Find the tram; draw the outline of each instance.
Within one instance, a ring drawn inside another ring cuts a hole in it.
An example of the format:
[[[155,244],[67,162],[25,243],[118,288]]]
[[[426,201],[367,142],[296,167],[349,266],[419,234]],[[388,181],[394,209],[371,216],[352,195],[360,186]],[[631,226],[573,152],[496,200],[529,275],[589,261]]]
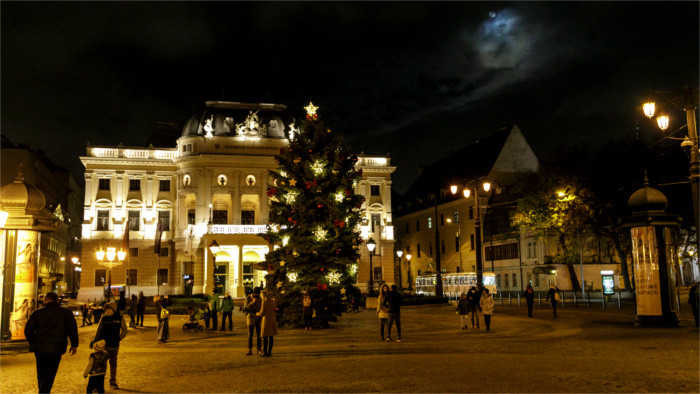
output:
[[[476,273],[472,272],[461,272],[459,273],[450,273],[442,274],[443,290],[444,295],[450,299],[458,299],[462,293],[466,293],[473,286],[477,286]],[[434,296],[435,294],[436,274],[418,275],[415,280],[415,293],[419,295]],[[483,277],[484,287],[488,289],[492,294],[496,294],[497,290],[495,280],[495,274],[492,272],[484,272]]]

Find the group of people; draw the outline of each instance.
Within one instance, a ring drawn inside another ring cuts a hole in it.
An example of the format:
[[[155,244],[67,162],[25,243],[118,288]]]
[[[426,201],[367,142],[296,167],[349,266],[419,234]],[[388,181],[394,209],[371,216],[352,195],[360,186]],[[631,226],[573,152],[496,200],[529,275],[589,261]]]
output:
[[[470,321],[472,329],[480,329],[480,315],[483,315],[483,319],[485,324],[486,330],[490,330],[491,318],[494,308],[494,301],[491,293],[482,284],[471,287],[467,293],[462,293],[460,299],[457,304],[456,313],[460,315],[461,327],[464,330],[468,329]]]
[[[403,298],[398,290],[398,286],[393,284],[390,289],[387,284],[383,284],[380,288],[380,293],[377,299],[377,307],[376,312],[380,320],[381,340],[391,341],[391,337],[392,327],[394,323],[396,324],[397,342],[402,342],[401,329],[400,308],[403,303]]]

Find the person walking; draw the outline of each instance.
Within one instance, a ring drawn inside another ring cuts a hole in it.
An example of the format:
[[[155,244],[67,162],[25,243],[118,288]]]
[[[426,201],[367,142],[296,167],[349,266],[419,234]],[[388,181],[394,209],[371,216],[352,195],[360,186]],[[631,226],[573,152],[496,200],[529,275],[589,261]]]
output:
[[[227,318],[229,323],[229,330],[233,330],[232,317],[234,306],[232,298],[228,292],[227,292],[224,297],[221,301],[222,323],[221,327],[221,331],[224,331],[225,329]]]
[[[484,318],[486,329],[488,331],[490,330],[491,316],[493,314],[494,306],[494,301],[492,296],[488,289],[484,287],[483,293],[480,299],[480,305]]]
[[[88,316],[90,307],[87,303],[83,303],[80,308],[82,317],[82,324],[81,328],[85,326],[87,321],[87,325],[91,325],[92,324]]]
[[[470,311],[469,304],[467,298],[467,293],[462,293],[459,300],[457,304],[456,313],[460,315],[461,325],[463,330],[467,330],[469,315],[469,309]]]
[[[120,298],[117,302],[117,310],[121,316],[125,316],[126,314],[127,303],[126,292],[122,290],[119,294],[120,294]]]
[[[104,382],[109,355],[105,349],[106,342],[103,339],[93,344],[93,348],[94,352],[90,354],[88,364],[83,375],[85,378],[89,378],[87,388],[87,393],[93,393],[95,390],[98,393],[105,393]]]
[[[208,296],[209,301],[210,305],[210,317],[213,324],[212,326],[212,330],[215,331],[217,330],[218,320],[219,301],[219,297],[216,289],[214,289],[211,295]]]
[[[557,318],[557,305],[560,300],[559,289],[553,284],[551,284],[547,294],[546,301],[550,301],[552,306],[553,314],[553,318]]]
[[[526,301],[527,306],[528,314],[529,317],[533,317],[533,313],[534,297],[535,294],[532,285],[528,284],[525,291],[524,291],[523,295]]]
[[[308,289],[304,294],[302,301],[302,309],[304,325],[304,330],[312,330],[313,318],[313,301]]]
[[[158,301],[157,305],[160,310],[157,316],[159,325],[158,326],[157,335],[158,343],[166,343],[169,338],[169,321],[170,313],[164,303]]]
[[[402,342],[401,330],[400,309],[403,302],[403,299],[401,295],[398,291],[398,287],[395,283],[391,285],[391,290],[388,294],[389,308],[389,314],[387,336],[387,340],[390,341],[393,322],[396,324],[397,336],[397,342]]]
[[[101,340],[105,340],[106,344],[105,349],[109,356],[110,374],[110,387],[113,389],[118,389],[118,385],[116,380],[117,372],[117,361],[120,342],[127,334],[127,326],[125,321],[118,311],[117,303],[111,302],[105,305],[105,316],[101,319],[91,345]]]
[[[253,339],[254,333],[256,337],[257,353],[258,355],[262,355],[261,344],[261,317],[257,316],[257,314],[261,309],[262,302],[260,298],[260,288],[256,287],[253,292],[246,297],[244,305],[244,310],[246,314],[246,323],[248,330],[248,351],[245,355],[252,355]]]
[[[385,340],[385,327],[387,326],[389,314],[389,306],[388,299],[389,287],[385,284],[380,287],[380,293],[377,299],[377,307],[376,312],[380,320],[381,340]]]
[[[44,307],[36,310],[29,317],[24,329],[24,333],[29,345],[29,351],[35,353],[38,388],[40,393],[50,393],[62,356],[66,351],[67,343],[69,338],[71,344],[69,352],[71,356],[76,354],[79,343],[77,323],[71,311],[60,306],[58,302],[58,295],[54,292],[48,292],[45,296],[43,301]]]
[[[689,297],[688,302],[691,306],[691,310],[692,310],[695,322],[695,326],[699,328],[699,322],[700,292],[698,292],[698,282],[694,282],[689,292]]]
[[[479,298],[476,287],[472,286],[469,290],[467,294],[467,299],[469,306],[471,322],[472,329],[477,328],[475,329],[480,329],[479,322]]]
[[[137,322],[136,326],[139,327],[137,326],[143,327],[144,325],[144,319],[146,303],[146,300],[142,291],[140,291],[138,296],[137,309]]]
[[[127,312],[130,318],[130,321],[129,326],[131,327],[135,327],[136,325],[136,317],[138,302],[138,297],[134,294],[132,294],[131,298]]]
[[[100,321],[103,313],[104,313],[104,309],[102,305],[100,304],[98,304],[93,310],[94,321],[97,325]]]
[[[263,342],[263,354],[260,356],[269,357],[272,355],[272,351],[274,339],[274,335],[277,334],[276,310],[275,299],[269,296],[267,290],[263,290],[261,293],[261,310],[256,315],[261,317],[261,335]]]

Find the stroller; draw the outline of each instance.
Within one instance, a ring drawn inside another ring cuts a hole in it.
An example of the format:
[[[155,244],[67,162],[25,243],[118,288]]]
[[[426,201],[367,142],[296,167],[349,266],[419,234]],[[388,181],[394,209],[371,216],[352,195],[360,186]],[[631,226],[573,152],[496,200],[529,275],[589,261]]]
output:
[[[204,326],[201,325],[198,320],[202,318],[201,313],[199,309],[195,312],[191,306],[187,308],[189,315],[189,320],[183,324],[183,331],[186,332],[192,331],[199,332],[204,330]]]

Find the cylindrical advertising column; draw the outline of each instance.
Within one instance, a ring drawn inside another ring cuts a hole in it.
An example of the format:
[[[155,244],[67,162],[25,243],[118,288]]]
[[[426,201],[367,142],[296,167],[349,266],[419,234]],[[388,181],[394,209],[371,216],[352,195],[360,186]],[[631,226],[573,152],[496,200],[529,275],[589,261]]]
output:
[[[10,314],[10,328],[12,340],[25,340],[24,329],[30,315],[37,307],[37,276],[38,266],[37,266],[39,243],[39,233],[35,231],[27,230],[18,231],[16,254],[14,294],[13,308]]]

